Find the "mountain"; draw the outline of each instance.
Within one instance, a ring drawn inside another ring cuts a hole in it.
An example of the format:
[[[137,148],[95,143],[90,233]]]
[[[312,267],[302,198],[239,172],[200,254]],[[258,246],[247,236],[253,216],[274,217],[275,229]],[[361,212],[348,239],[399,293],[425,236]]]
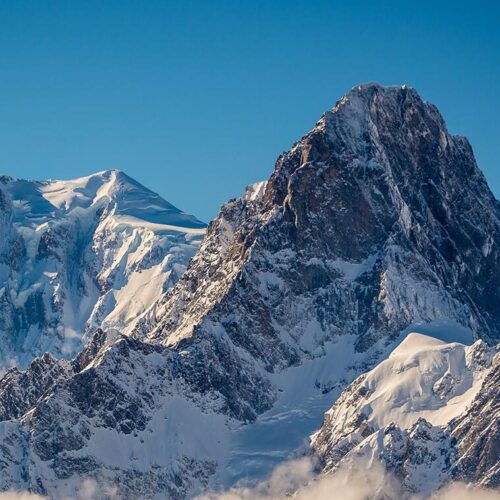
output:
[[[346,466],[355,467],[366,458],[374,464],[373,458],[381,460],[387,469],[396,475],[408,491],[429,495],[452,479],[471,482],[484,486],[500,486],[500,471],[498,467],[498,427],[500,408],[497,396],[500,354],[480,340],[469,346],[458,343],[446,343],[424,335],[411,333],[387,358],[369,372],[358,377],[342,394],[326,415],[323,426],[312,438],[312,446],[322,463],[322,470],[327,474]]]
[[[477,337],[493,343],[499,340],[498,304],[500,299],[499,247],[500,235],[499,204],[488,187],[466,139],[450,135],[436,107],[421,100],[415,89],[368,84],[354,88],[317,122],[316,127],[279,158],[269,181],[250,187],[243,198],[227,202],[209,229],[185,276],[140,321],[135,335],[145,340],[188,352],[202,367],[208,353],[225,352],[224,359],[213,358],[203,378],[207,380],[231,379],[225,359],[232,358],[230,365],[243,364],[242,374],[262,371],[272,381],[271,392],[262,385],[258,400],[274,398],[273,407],[240,436],[225,469],[223,483],[240,478],[242,468],[248,476],[265,464],[264,471],[302,444],[305,436],[318,427],[323,409],[335,400],[343,386],[385,356],[409,332],[431,333],[443,339],[471,342]],[[249,400],[256,414],[263,408]]]
[[[490,191],[465,138],[450,135],[440,114],[411,88],[368,84],[354,88],[320,119],[315,128],[278,159],[270,180],[249,187],[242,198],[229,201],[210,225],[186,272],[122,333],[97,331],[84,351],[72,361],[57,360],[48,355],[34,361],[26,372],[11,369],[0,381],[0,489],[18,488],[58,497],[75,496],[85,478],[95,481],[104,499],[112,489],[121,498],[188,498],[205,489],[228,487],[241,479],[255,481],[268,474],[274,465],[303,450],[308,436],[321,425],[322,416],[348,384],[380,362],[411,332],[426,333],[451,343],[481,341],[473,349],[487,350],[500,339],[499,280],[500,205]],[[474,377],[486,381],[486,372],[475,368],[462,385],[477,389]],[[463,455],[479,478],[485,462]],[[444,391],[458,389],[437,364]],[[436,404],[437,399],[429,394],[425,404]],[[464,427],[463,443],[472,436]],[[485,420],[469,432],[480,432]]]
[[[25,368],[35,356],[49,351],[58,357],[71,357],[80,351],[85,334],[100,326],[126,331],[152,304],[156,297],[175,282],[185,269],[188,261],[195,252],[204,231],[204,224],[191,215],[185,214],[123,173],[112,170],[69,181],[33,181],[19,180],[4,176],[0,178],[1,245],[0,252],[0,367],[15,364]]]
[[[311,354],[325,340],[348,334],[356,335],[356,349],[364,351],[381,339],[392,339],[413,323],[449,319],[469,328],[474,335],[494,342],[500,339],[499,272],[500,207],[475,162],[471,148],[465,138],[450,135],[436,108],[420,99],[415,90],[405,87],[382,87],[376,84],[356,87],[316,124],[316,128],[279,158],[269,181],[240,200],[230,201],[210,226],[206,238],[183,281],[156,308],[150,336],[172,346],[192,336],[216,315],[231,341],[251,352],[269,370],[295,364],[304,352]]]

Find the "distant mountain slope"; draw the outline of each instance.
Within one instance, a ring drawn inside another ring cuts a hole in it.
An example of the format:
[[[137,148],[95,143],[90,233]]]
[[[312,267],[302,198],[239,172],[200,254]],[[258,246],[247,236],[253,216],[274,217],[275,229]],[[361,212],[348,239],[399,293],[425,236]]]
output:
[[[153,301],[181,275],[189,259],[193,255],[204,232],[204,225],[194,217],[182,212],[123,173],[112,170],[69,181],[34,181],[18,180],[4,176],[0,178],[0,215],[2,219],[0,257],[0,368],[13,364],[24,366],[36,355],[51,352],[57,356],[69,357],[79,351],[84,334],[92,328],[102,326],[126,331],[151,305]]]
[[[129,337],[99,332],[77,361],[35,360],[25,374],[11,369],[0,381],[1,434],[5,443],[0,449],[0,488],[21,487],[56,497],[74,494],[86,477],[96,481],[103,492],[116,487],[121,498],[190,498],[201,489],[228,486],[240,479],[259,480],[276,464],[300,450],[345,386],[385,358],[408,333],[429,331],[448,341],[481,339],[485,350],[500,338],[499,204],[490,191],[465,138],[450,135],[436,108],[423,101],[412,88],[369,84],[354,88],[320,119],[315,128],[279,158],[269,181],[248,187],[243,198],[229,201],[210,225],[198,251],[183,276],[128,327]],[[460,381],[454,369],[448,378],[442,362],[429,368],[441,382],[437,395],[426,390],[421,412],[433,410],[462,388],[477,389],[473,376]],[[491,462],[470,459],[478,478]],[[452,368],[466,347],[454,347],[448,358]],[[449,439],[443,430],[435,433],[436,442]],[[461,412],[470,400],[462,395]],[[391,401],[396,409],[399,391]]]

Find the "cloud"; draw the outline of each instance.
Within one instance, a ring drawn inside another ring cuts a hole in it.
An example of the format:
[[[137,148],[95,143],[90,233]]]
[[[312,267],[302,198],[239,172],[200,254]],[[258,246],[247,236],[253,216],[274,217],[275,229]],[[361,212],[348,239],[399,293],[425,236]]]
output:
[[[474,486],[469,486],[464,483],[453,483],[448,485],[438,492],[431,500],[500,500],[500,490],[496,489],[495,490],[485,489]]]
[[[64,342],[61,348],[61,352],[66,355],[70,354],[75,352],[75,347],[79,346],[82,338],[82,334],[71,328],[67,327],[61,328],[64,338]]]
[[[372,462],[366,464],[360,463],[324,476],[318,476],[314,474],[315,465],[310,458],[303,458],[298,460],[293,460],[280,465],[275,469],[269,479],[260,483],[253,487],[238,486],[223,492],[213,492],[197,497],[197,500],[291,500],[358,500],[376,499],[393,500],[500,500],[500,491],[468,486],[462,483],[454,483],[447,486],[435,494],[431,498],[412,494],[406,491],[393,475],[388,473],[379,462]]]
[[[115,486],[108,484],[101,484],[99,488],[101,495],[99,498],[114,499],[118,499],[119,497],[117,492],[118,488]],[[96,491],[98,485],[92,480],[93,484],[89,484],[85,485],[87,489],[90,487]],[[81,496],[79,498],[82,500],[97,498],[96,497],[92,496],[85,497]]]
[[[311,459],[307,458],[289,461],[276,467],[269,479],[253,487],[236,487],[226,492],[218,493],[211,493],[198,497],[198,500],[265,500],[273,498],[283,498],[295,492],[309,482],[313,476],[314,465]]]
[[[118,499],[117,492],[117,488],[115,487],[104,484],[99,484],[93,479],[88,478],[82,480],[80,487],[76,492],[70,496],[67,496],[63,494],[59,497],[65,500],[85,500]],[[49,500],[49,497],[39,495],[24,491],[8,491],[6,492],[0,492],[0,500]]]
[[[395,500],[500,500],[500,490],[490,490],[457,482],[448,485],[430,497],[410,494],[402,488],[402,485],[377,462],[371,462],[365,466],[360,465],[355,468],[343,469],[324,476],[316,476],[314,472],[315,464],[309,457],[290,461],[276,467],[269,479],[260,483],[253,487],[235,487],[223,492],[213,492],[199,496],[194,500]],[[91,479],[85,479],[76,495],[72,496],[70,500],[94,500],[118,498],[116,487],[105,487]],[[48,498],[26,492],[0,492],[0,500],[48,500]]]
[[[8,492],[0,492],[0,500],[45,500],[47,498],[39,495],[26,492],[6,491]]]
[[[296,460],[289,461],[280,465],[274,470],[269,479],[258,484],[254,487],[235,487],[225,492],[215,492],[199,497],[198,500],[277,500],[293,498],[295,500],[365,500],[369,498],[377,498],[377,494],[384,494],[388,497],[400,499],[404,498],[402,490],[394,479],[377,463],[373,463],[368,467],[357,467],[356,469],[340,470],[332,474],[317,477],[314,472],[315,464],[311,458],[306,457]]]
[[[82,486],[77,495],[78,500],[90,500],[96,498],[98,491],[98,486],[95,480],[89,479],[85,479],[82,484]]]
[[[117,493],[117,489],[115,486],[111,486],[105,483],[95,481],[94,479],[88,478],[83,480],[80,488],[75,495],[65,498],[65,500],[89,500],[112,499],[118,499]]]

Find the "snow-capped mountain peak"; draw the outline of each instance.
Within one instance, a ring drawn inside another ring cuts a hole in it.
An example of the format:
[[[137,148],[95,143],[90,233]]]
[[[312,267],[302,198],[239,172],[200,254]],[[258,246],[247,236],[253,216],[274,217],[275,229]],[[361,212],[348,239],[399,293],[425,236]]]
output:
[[[92,209],[97,210],[106,207],[116,216],[127,217],[159,225],[183,227],[193,229],[203,229],[206,225],[193,216],[185,213],[173,206],[158,195],[119,170],[106,170],[92,175],[70,180],[31,181],[10,179],[5,183],[14,201],[20,206],[19,217],[23,216],[32,219],[38,219],[43,216],[52,217],[59,217],[73,212],[74,215],[81,215],[83,209],[88,212]]]
[[[0,257],[0,306],[2,313],[0,324],[0,365],[19,363],[24,366],[37,354],[49,351],[58,356],[72,356],[80,347],[86,333],[97,327],[117,328],[125,332],[183,272],[205,231],[205,225],[195,217],[181,211],[121,171],[108,170],[88,176],[70,180],[29,181],[3,176],[0,180],[0,187],[3,200],[2,215],[5,221],[1,228],[3,239]]]
[[[326,412],[322,429],[312,436],[312,447],[321,459],[324,471],[329,473],[343,466],[355,467],[362,457],[382,461],[388,470],[396,474],[410,491],[429,494],[451,479],[471,480],[472,471],[462,467],[460,458],[470,445],[463,446],[478,430],[464,429],[464,425],[483,427],[499,416],[495,403],[484,409],[488,416],[471,421],[471,410],[491,389],[491,377],[497,377],[498,368],[493,361],[497,350],[480,340],[470,346],[457,343],[447,343],[424,335],[412,333],[383,361],[372,370],[356,379],[342,394],[330,410]],[[498,472],[486,467],[479,474],[482,483],[495,486],[499,480]],[[481,452],[485,457],[476,456],[477,462],[490,460],[491,447],[487,446]]]

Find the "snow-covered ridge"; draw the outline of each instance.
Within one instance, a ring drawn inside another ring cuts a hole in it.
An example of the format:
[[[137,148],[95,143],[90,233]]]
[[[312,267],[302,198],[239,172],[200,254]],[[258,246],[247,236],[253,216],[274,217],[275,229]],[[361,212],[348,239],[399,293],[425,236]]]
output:
[[[245,200],[252,201],[261,201],[264,195],[266,186],[268,181],[262,181],[250,185],[246,187],[243,197]]]
[[[498,350],[479,340],[469,347],[459,343],[447,343],[422,334],[410,333],[388,357],[373,369],[355,380],[341,395],[331,409],[326,412],[323,427],[312,436],[312,448],[321,457],[324,472],[331,472],[346,464],[353,465],[362,457],[385,461],[385,466],[392,471],[397,470],[406,486],[412,491],[430,493],[459,473],[466,474],[453,465],[456,453],[452,434],[455,430],[455,421],[466,418],[470,408],[485,389],[485,383],[494,366],[493,360]],[[484,478],[490,480],[489,471],[485,471]]]
[[[448,343],[419,333],[410,333],[389,356],[372,370],[353,382],[352,400],[346,401],[348,390],[333,408],[327,412],[325,418],[334,425],[340,425],[338,432],[344,432],[345,424],[361,415],[365,417],[362,422],[376,430],[393,423],[403,428],[408,428],[420,418],[424,418],[434,425],[445,425],[465,411],[478,392],[492,362],[496,350],[479,341],[468,347],[459,343]],[[364,397],[356,399],[360,394]]]
[[[118,329],[125,333],[165,290],[173,284],[183,272],[205,231],[205,225],[193,216],[181,211],[122,172],[114,169],[72,180],[26,181],[4,176],[0,178],[0,185],[5,201],[0,210],[7,219],[2,228],[3,242],[0,254],[0,307],[3,316],[0,322],[0,368],[19,363],[24,367],[36,355],[48,351],[58,356],[69,357],[79,350],[87,332],[99,326]]]
[[[60,180],[30,181],[9,179],[6,185],[15,205],[19,208],[16,212],[19,219],[35,219],[41,217],[58,217],[76,210],[75,215],[80,211],[94,207],[95,209],[113,202],[113,213],[118,216],[127,216],[147,222],[162,225],[204,229],[205,224],[194,217],[181,211],[121,171],[117,170],[107,170],[84,177],[70,180]]]

